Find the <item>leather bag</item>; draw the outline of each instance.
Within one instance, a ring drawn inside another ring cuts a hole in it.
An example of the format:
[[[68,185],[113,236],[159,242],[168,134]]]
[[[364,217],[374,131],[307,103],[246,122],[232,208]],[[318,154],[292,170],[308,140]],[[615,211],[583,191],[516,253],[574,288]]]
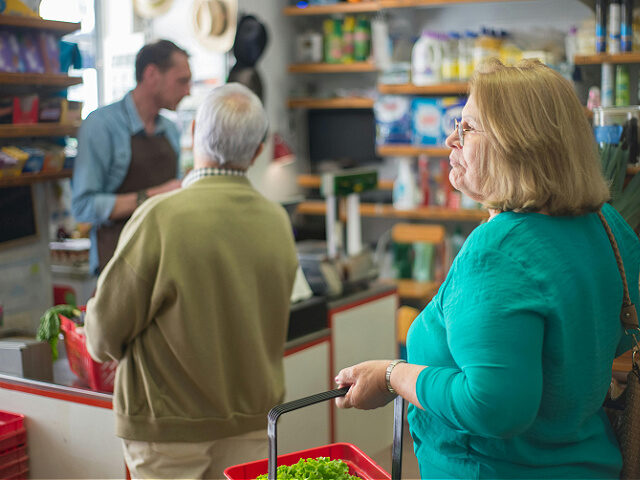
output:
[[[620,479],[640,479],[640,345],[636,336],[639,327],[637,313],[634,304],[631,302],[623,264],[616,240],[603,214],[598,212],[599,217],[606,231],[612,246],[623,284],[623,304],[621,310],[620,318],[626,334],[633,336],[635,343],[632,353],[632,368],[626,378],[626,385],[613,378],[611,386],[605,399],[604,406],[618,441],[623,459],[623,467],[620,475]]]

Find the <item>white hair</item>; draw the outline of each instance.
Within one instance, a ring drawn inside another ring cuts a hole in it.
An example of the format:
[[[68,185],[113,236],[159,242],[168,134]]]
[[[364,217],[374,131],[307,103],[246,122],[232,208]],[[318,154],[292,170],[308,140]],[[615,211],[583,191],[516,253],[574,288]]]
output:
[[[211,161],[220,166],[234,167],[240,169],[248,169],[258,148],[265,138],[268,130],[268,118],[260,100],[253,92],[243,85],[236,83],[230,83],[216,88],[209,94],[204,102],[199,108],[196,116],[193,147],[195,152],[205,156]]]

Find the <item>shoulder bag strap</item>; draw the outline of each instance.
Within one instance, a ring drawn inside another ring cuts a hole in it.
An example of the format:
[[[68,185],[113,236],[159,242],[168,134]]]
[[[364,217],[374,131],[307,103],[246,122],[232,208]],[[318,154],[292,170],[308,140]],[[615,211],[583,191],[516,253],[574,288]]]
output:
[[[623,302],[621,310],[620,318],[625,330],[635,329],[639,328],[637,313],[634,304],[631,302],[624,267],[617,242],[606,219],[600,210],[597,213],[604,227],[613,249],[623,285]]]

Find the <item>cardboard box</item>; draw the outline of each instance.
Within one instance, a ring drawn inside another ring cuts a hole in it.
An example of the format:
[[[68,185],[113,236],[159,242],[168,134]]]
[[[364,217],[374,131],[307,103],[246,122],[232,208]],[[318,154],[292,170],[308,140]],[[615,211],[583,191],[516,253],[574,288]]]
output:
[[[25,337],[9,337],[0,340],[0,372],[12,375],[43,381],[53,382],[53,368],[52,363],[51,348],[49,344],[45,342],[38,341],[33,338]]]

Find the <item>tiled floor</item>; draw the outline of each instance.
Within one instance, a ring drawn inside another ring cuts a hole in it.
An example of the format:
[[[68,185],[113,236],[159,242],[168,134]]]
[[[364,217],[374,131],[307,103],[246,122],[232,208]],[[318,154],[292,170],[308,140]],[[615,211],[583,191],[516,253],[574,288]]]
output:
[[[415,480],[420,478],[418,463],[413,451],[413,442],[409,432],[409,427],[405,420],[403,440],[402,471],[402,479]],[[391,459],[392,455],[391,451],[391,447],[390,447],[372,456],[372,459],[388,472],[391,473]]]

